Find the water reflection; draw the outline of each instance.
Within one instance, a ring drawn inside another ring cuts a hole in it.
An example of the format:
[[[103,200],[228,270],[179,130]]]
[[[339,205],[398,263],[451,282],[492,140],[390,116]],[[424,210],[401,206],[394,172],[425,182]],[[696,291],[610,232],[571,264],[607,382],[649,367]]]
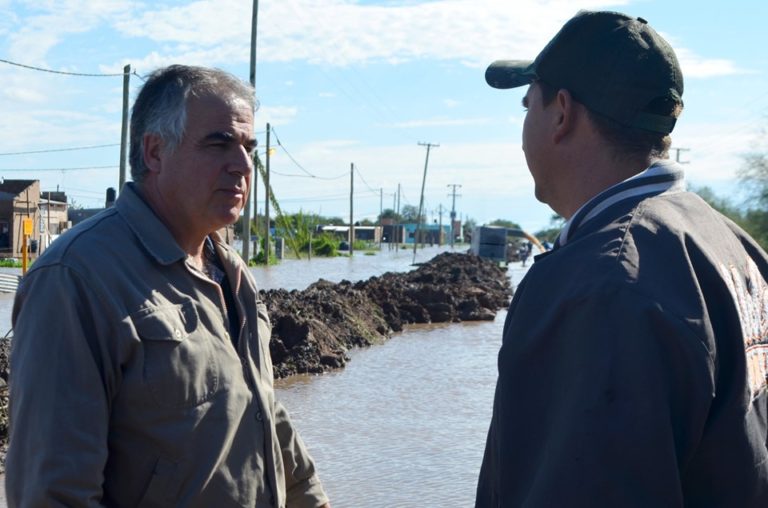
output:
[[[389,250],[385,245],[382,250],[368,253],[357,252],[352,256],[325,258],[314,257],[310,260],[286,260],[277,265],[266,267],[257,267],[251,269],[259,287],[263,289],[303,289],[320,278],[334,282],[339,282],[344,279],[352,281],[365,280],[373,276],[378,276],[389,271],[407,271],[416,268],[412,265],[414,258],[412,249]],[[416,264],[426,262],[439,253],[450,249],[444,246],[440,248],[436,246],[418,250],[416,254]],[[464,246],[454,252],[467,251]]]

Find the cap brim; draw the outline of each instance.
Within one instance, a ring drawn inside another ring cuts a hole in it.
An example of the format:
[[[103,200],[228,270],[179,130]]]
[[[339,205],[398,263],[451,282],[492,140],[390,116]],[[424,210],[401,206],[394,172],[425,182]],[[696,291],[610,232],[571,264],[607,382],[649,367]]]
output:
[[[499,60],[492,63],[486,70],[485,77],[488,84],[492,87],[500,89],[507,89],[514,88],[530,84],[536,77],[536,73],[533,67],[533,61],[513,60]]]

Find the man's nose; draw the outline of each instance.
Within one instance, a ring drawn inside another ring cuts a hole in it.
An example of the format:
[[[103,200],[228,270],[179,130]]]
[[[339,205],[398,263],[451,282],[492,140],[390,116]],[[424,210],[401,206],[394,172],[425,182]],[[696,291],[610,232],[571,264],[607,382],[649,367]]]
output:
[[[230,172],[240,174],[247,177],[253,172],[254,160],[253,153],[240,144],[236,149],[228,166]]]

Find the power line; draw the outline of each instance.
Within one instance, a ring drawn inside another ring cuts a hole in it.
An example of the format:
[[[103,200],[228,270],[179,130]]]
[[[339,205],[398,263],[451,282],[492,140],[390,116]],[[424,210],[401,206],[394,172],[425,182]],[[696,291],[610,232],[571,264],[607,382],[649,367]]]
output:
[[[332,177],[322,177],[315,175],[304,168],[291,154],[285,147],[281,142],[276,132],[273,127],[270,127],[271,133],[274,136],[277,143],[283,150],[293,163],[302,171],[307,175],[307,177],[324,180],[332,180],[339,179],[343,177],[347,176],[346,173],[338,176]],[[295,175],[281,174],[281,176],[286,176],[301,177],[304,175]],[[274,173],[274,171],[270,171]]]
[[[111,77],[124,76],[125,72],[117,73],[81,73],[53,70],[19,63],[0,58],[0,62],[19,67],[31,70],[63,75],[86,77]],[[135,75],[144,81],[144,78],[135,72],[130,73]]]
[[[271,128],[271,132],[274,136],[277,143],[284,151],[295,165],[301,170],[305,173],[311,177],[317,177],[307,170],[300,164],[298,162],[282,144],[276,132],[272,126]]]
[[[95,145],[87,146],[64,148],[51,149],[31,151],[0,153],[0,156],[25,155],[32,154],[48,153],[57,152],[73,151],[84,150],[108,147],[120,146],[120,143],[113,143],[111,144]]]
[[[355,166],[355,169],[358,175],[363,182],[370,191],[377,194],[379,193],[379,189],[375,189],[371,187],[365,179],[360,171],[358,166]]]
[[[32,171],[36,172],[41,171],[60,171],[64,172],[69,171],[88,170],[101,169],[115,169],[119,167],[115,165],[109,165],[105,166],[92,166],[80,167],[58,168],[0,168],[0,172],[21,172]]]

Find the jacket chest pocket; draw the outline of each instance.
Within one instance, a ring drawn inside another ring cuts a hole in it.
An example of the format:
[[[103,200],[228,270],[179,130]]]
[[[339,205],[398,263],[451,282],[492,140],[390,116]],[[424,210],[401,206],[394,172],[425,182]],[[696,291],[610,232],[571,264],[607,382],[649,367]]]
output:
[[[160,406],[171,407],[186,407],[198,405],[212,398],[218,390],[219,382],[218,364],[215,360],[211,338],[205,329],[198,326],[199,322],[197,313],[192,302],[176,305],[166,305],[141,310],[132,316],[136,331],[142,343],[143,357],[143,379],[153,401]]]

